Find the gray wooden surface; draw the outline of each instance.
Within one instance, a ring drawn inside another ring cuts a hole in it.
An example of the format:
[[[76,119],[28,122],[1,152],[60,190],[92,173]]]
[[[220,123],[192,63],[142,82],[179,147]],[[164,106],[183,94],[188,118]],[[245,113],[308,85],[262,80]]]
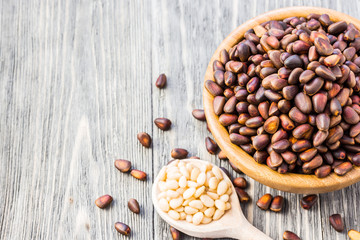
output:
[[[355,0],[309,0],[305,1],[261,0],[242,1],[238,0],[186,0],[182,1],[95,0],[0,0],[0,225],[0,239],[170,239],[169,228],[153,210],[150,198],[150,190],[154,176],[170,157],[170,151],[174,146],[189,149],[190,153],[230,169],[228,164],[208,154],[204,146],[204,139],[208,134],[205,124],[192,118],[191,110],[202,106],[202,89],[203,75],[209,60],[218,45],[235,27],[248,19],[271,9],[297,5],[321,6],[335,9],[359,18],[360,12],[360,2]],[[347,230],[353,228],[360,229],[360,183],[340,191],[320,195],[320,202],[308,212],[299,207],[300,195],[285,193],[270,189],[248,178],[252,203],[243,206],[244,213],[254,225],[275,239],[280,239],[284,230],[291,230],[297,233],[304,239],[312,240],[347,239],[346,233],[337,233],[329,226],[328,217],[334,213],[343,213]],[[260,211],[254,204],[260,195],[268,192],[283,195],[287,200],[285,210],[280,213]],[[112,166],[115,158],[131,159],[135,168],[147,171],[149,178],[147,182],[141,182],[126,174],[122,174]],[[103,194],[111,194],[115,200],[109,209],[101,210],[94,206],[94,199]],[[153,121],[156,117],[169,117],[174,124],[169,132],[162,132],[154,126]],[[137,142],[136,133],[146,130],[153,138],[152,149],[145,149]],[[128,238],[118,235],[113,226],[116,221],[128,223],[132,229],[132,236]],[[138,199],[142,208],[141,215],[132,214],[127,208],[127,200],[132,197]],[[165,90],[158,90],[153,84],[157,77],[162,71],[168,75],[168,84]],[[182,239],[194,239],[185,235]]]

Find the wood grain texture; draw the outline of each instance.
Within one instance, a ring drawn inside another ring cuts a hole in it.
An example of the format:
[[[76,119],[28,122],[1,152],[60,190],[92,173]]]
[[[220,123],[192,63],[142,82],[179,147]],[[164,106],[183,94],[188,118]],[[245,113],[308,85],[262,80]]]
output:
[[[297,1],[275,0],[219,0],[215,1],[203,0],[196,1],[136,0],[69,0],[47,1],[34,0],[20,1],[0,0],[0,152],[1,156],[0,185],[0,239],[170,239],[169,227],[154,212],[150,199],[152,180],[159,170],[170,158],[170,150],[174,147],[183,147],[189,149],[190,153],[230,169],[228,164],[207,153],[204,144],[204,137],[209,136],[205,123],[197,121],[190,116],[192,109],[202,107],[202,80],[208,63],[217,46],[236,26],[257,15],[276,8],[299,5],[306,5],[332,8],[358,18],[360,14],[360,2],[353,0],[303,0]],[[267,187],[248,178],[250,187],[248,191],[252,199],[251,203],[242,206],[245,216],[258,228],[275,239],[279,239],[284,230],[290,230],[309,240],[347,239],[346,233],[337,233],[329,226],[328,217],[334,213],[342,213],[347,229],[360,227],[360,183],[339,191],[320,195],[318,204],[308,212],[300,208],[299,201],[302,195],[284,193]],[[283,195],[287,200],[285,211],[278,213],[260,211],[254,204],[259,197],[266,192]],[[134,167],[146,171],[149,175],[148,182],[141,182],[117,171],[113,166],[115,158],[124,158],[133,161]],[[111,194],[115,200],[108,210],[100,210],[94,204],[94,199],[103,194]],[[168,117],[174,122],[171,131],[163,132],[154,126],[153,121],[157,117]],[[152,149],[145,149],[137,142],[136,133],[146,130],[153,138]],[[116,221],[126,222],[132,229],[134,235],[130,238],[120,236],[113,227]],[[138,199],[142,209],[141,215],[132,214],[127,208],[127,200],[132,197]],[[153,85],[157,77],[162,71],[168,75],[168,86],[161,91]],[[195,239],[185,235],[184,239]]]

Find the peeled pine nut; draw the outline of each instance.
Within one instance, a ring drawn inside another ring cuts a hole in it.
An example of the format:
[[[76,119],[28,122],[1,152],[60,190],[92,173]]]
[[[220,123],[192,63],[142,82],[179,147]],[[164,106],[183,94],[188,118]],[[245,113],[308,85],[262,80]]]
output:
[[[191,188],[191,187],[196,188],[198,186],[197,182],[191,181],[187,181],[187,186]]]
[[[167,196],[166,192],[162,192],[158,195],[158,199],[165,198]]]
[[[181,195],[185,192],[185,188],[179,188],[175,191],[177,192]]]
[[[168,167],[163,169],[161,173],[161,180],[158,185],[160,192],[158,196],[158,203],[161,210],[168,213],[171,218],[175,220],[185,220],[195,225],[202,224],[207,224],[222,217],[226,210],[232,208],[229,202],[231,191],[231,184],[228,179],[223,179],[223,172],[217,167],[210,164],[202,165],[199,167],[189,163],[177,161],[176,164],[171,163]]]
[[[206,205],[205,207],[204,205],[202,209],[199,209],[201,210],[199,211],[204,213],[207,209]]]
[[[187,179],[191,178],[190,177],[189,171],[187,170],[185,166],[183,168],[182,166],[179,170],[182,175]]]
[[[220,219],[225,212],[222,210],[217,209],[214,214],[213,216],[213,220],[217,220]]]
[[[204,215],[207,217],[209,217],[209,218],[213,216],[215,211],[215,207],[209,207],[211,208],[206,208],[208,209],[204,211]]]
[[[190,172],[191,172],[194,166],[190,163],[187,163],[186,165],[186,169]]]
[[[181,196],[178,198],[177,198],[170,200],[169,204],[172,209],[175,209],[181,206],[183,202],[183,197]]]
[[[229,195],[225,194],[221,196],[220,195],[220,200],[225,201],[223,202],[227,202],[229,199]]]
[[[196,190],[196,189],[192,187],[192,188],[187,189],[183,194],[183,198],[186,199],[188,199],[193,196]]]
[[[171,189],[176,190],[179,186],[178,182],[175,180],[170,180],[165,183],[166,189]]]
[[[201,195],[201,193],[202,195],[205,190],[205,186],[201,186],[203,187],[198,188],[195,193],[194,196],[196,198],[200,197]]]
[[[214,200],[215,200],[219,199],[219,195],[215,193],[211,192],[207,192],[208,197],[209,196]]]
[[[184,207],[181,206],[175,209],[174,210],[180,213],[184,211]]]
[[[168,213],[170,217],[174,219],[175,220],[179,220],[180,218],[180,214],[174,210],[170,210]]]
[[[201,223],[206,224],[210,223],[212,220],[213,219],[205,216],[204,216],[201,222]]]
[[[179,195],[180,194],[176,191],[172,190],[169,190],[166,192],[166,196],[172,198],[177,198]]]
[[[175,172],[167,175],[169,176],[166,178],[171,179],[178,180],[182,175],[180,172]]]
[[[225,202],[224,202],[220,200],[215,200],[215,206],[220,210],[226,211],[225,210],[226,206],[225,208]]]
[[[183,177],[180,177],[179,182],[179,187],[184,188],[187,186],[187,180],[185,176],[181,176]]]
[[[209,184],[209,188],[212,189],[216,189],[218,184],[218,179],[216,177],[212,177],[211,179],[210,177]]]
[[[192,220],[193,224],[198,225],[200,224],[204,216],[205,215],[201,212],[199,212],[193,215],[193,219]]]
[[[180,212],[180,220],[185,220],[187,215],[183,212]]]
[[[226,202],[225,206],[225,210],[227,210],[231,209],[231,204],[228,202]]]
[[[168,201],[166,199],[162,198],[158,201],[159,207],[160,209],[165,212],[168,212],[170,208],[169,205]]]
[[[214,200],[207,195],[203,194],[205,195],[201,195],[200,198],[201,202],[207,207],[213,207],[215,203]]]
[[[166,169],[165,168],[163,169],[159,172],[159,178],[161,181],[165,181],[166,179]]]
[[[197,180],[198,185],[204,185],[204,184],[206,181],[206,174],[203,172],[201,172],[198,177]]]
[[[222,195],[226,193],[228,189],[228,185],[225,180],[222,180],[218,185],[217,189],[217,193],[218,195]]]
[[[222,180],[223,178],[222,173],[220,169],[217,167],[215,165],[212,169],[212,171],[218,180]]]
[[[200,172],[199,168],[195,167],[194,167],[191,172],[190,177],[190,178],[192,181],[196,181],[200,173]]]
[[[195,208],[188,206],[186,206],[185,209],[185,213],[188,214],[192,214],[190,215],[197,213],[199,210]]]
[[[182,205],[185,206],[187,206],[189,203],[190,202],[196,199],[193,197],[190,198],[185,200]]]
[[[197,209],[202,209],[204,205],[203,204],[200,200],[194,200],[190,202],[189,205],[191,207],[193,207]]]

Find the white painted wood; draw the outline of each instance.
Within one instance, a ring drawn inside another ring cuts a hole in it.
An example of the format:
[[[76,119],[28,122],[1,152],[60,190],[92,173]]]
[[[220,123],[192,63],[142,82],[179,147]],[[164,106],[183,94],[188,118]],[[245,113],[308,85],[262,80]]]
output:
[[[202,87],[203,75],[209,60],[218,45],[236,26],[257,15],[275,8],[298,5],[329,7],[359,18],[360,14],[360,2],[355,0],[301,0],[297,1],[273,0],[197,0],[168,1],[164,0],[64,0],[50,1],[30,0],[24,1],[0,0],[0,203],[0,239],[170,239],[169,227],[153,210],[151,202],[151,182],[159,170],[170,158],[170,152],[173,147],[184,147],[193,154],[229,169],[228,164],[207,153],[204,144],[204,138],[211,135],[206,131],[206,124],[192,119],[191,110],[202,106]],[[360,183],[339,191],[320,195],[318,204],[307,212],[299,206],[300,195],[285,193],[270,189],[246,177],[249,181],[249,193],[252,199],[250,203],[242,206],[244,214],[253,225],[275,239],[279,239],[285,229],[293,231],[306,240],[346,239],[346,232],[338,233],[329,226],[328,217],[334,213],[342,213],[347,229],[353,228],[359,230],[360,222]],[[255,207],[256,200],[266,192],[283,195],[287,200],[285,210],[279,213],[265,212]],[[113,167],[115,158],[124,158],[133,161],[134,167],[146,171],[149,177],[148,182],[141,182],[126,174],[122,174]],[[94,206],[94,199],[103,194],[112,194],[115,200],[109,209],[101,210]],[[172,130],[165,132],[158,129],[152,124],[155,117],[169,117],[173,123]],[[145,149],[137,142],[136,133],[146,130],[153,138],[152,149]],[[129,238],[121,236],[115,231],[113,225],[117,221],[126,222],[132,228],[133,236]],[[140,216],[131,213],[127,208],[127,200],[132,197],[137,198],[142,208]],[[157,77],[162,71],[168,75],[168,86],[161,91],[153,85]],[[195,238],[184,236],[186,240]],[[233,176],[239,175],[232,171]]]

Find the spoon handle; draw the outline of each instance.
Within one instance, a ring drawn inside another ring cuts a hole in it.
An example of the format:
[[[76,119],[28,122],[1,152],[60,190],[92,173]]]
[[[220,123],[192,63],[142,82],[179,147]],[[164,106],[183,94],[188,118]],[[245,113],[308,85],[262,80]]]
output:
[[[240,240],[274,240],[268,236],[264,233],[255,227],[247,221],[241,221],[241,224],[237,227],[230,230],[227,235],[228,235],[228,237],[234,238]]]

